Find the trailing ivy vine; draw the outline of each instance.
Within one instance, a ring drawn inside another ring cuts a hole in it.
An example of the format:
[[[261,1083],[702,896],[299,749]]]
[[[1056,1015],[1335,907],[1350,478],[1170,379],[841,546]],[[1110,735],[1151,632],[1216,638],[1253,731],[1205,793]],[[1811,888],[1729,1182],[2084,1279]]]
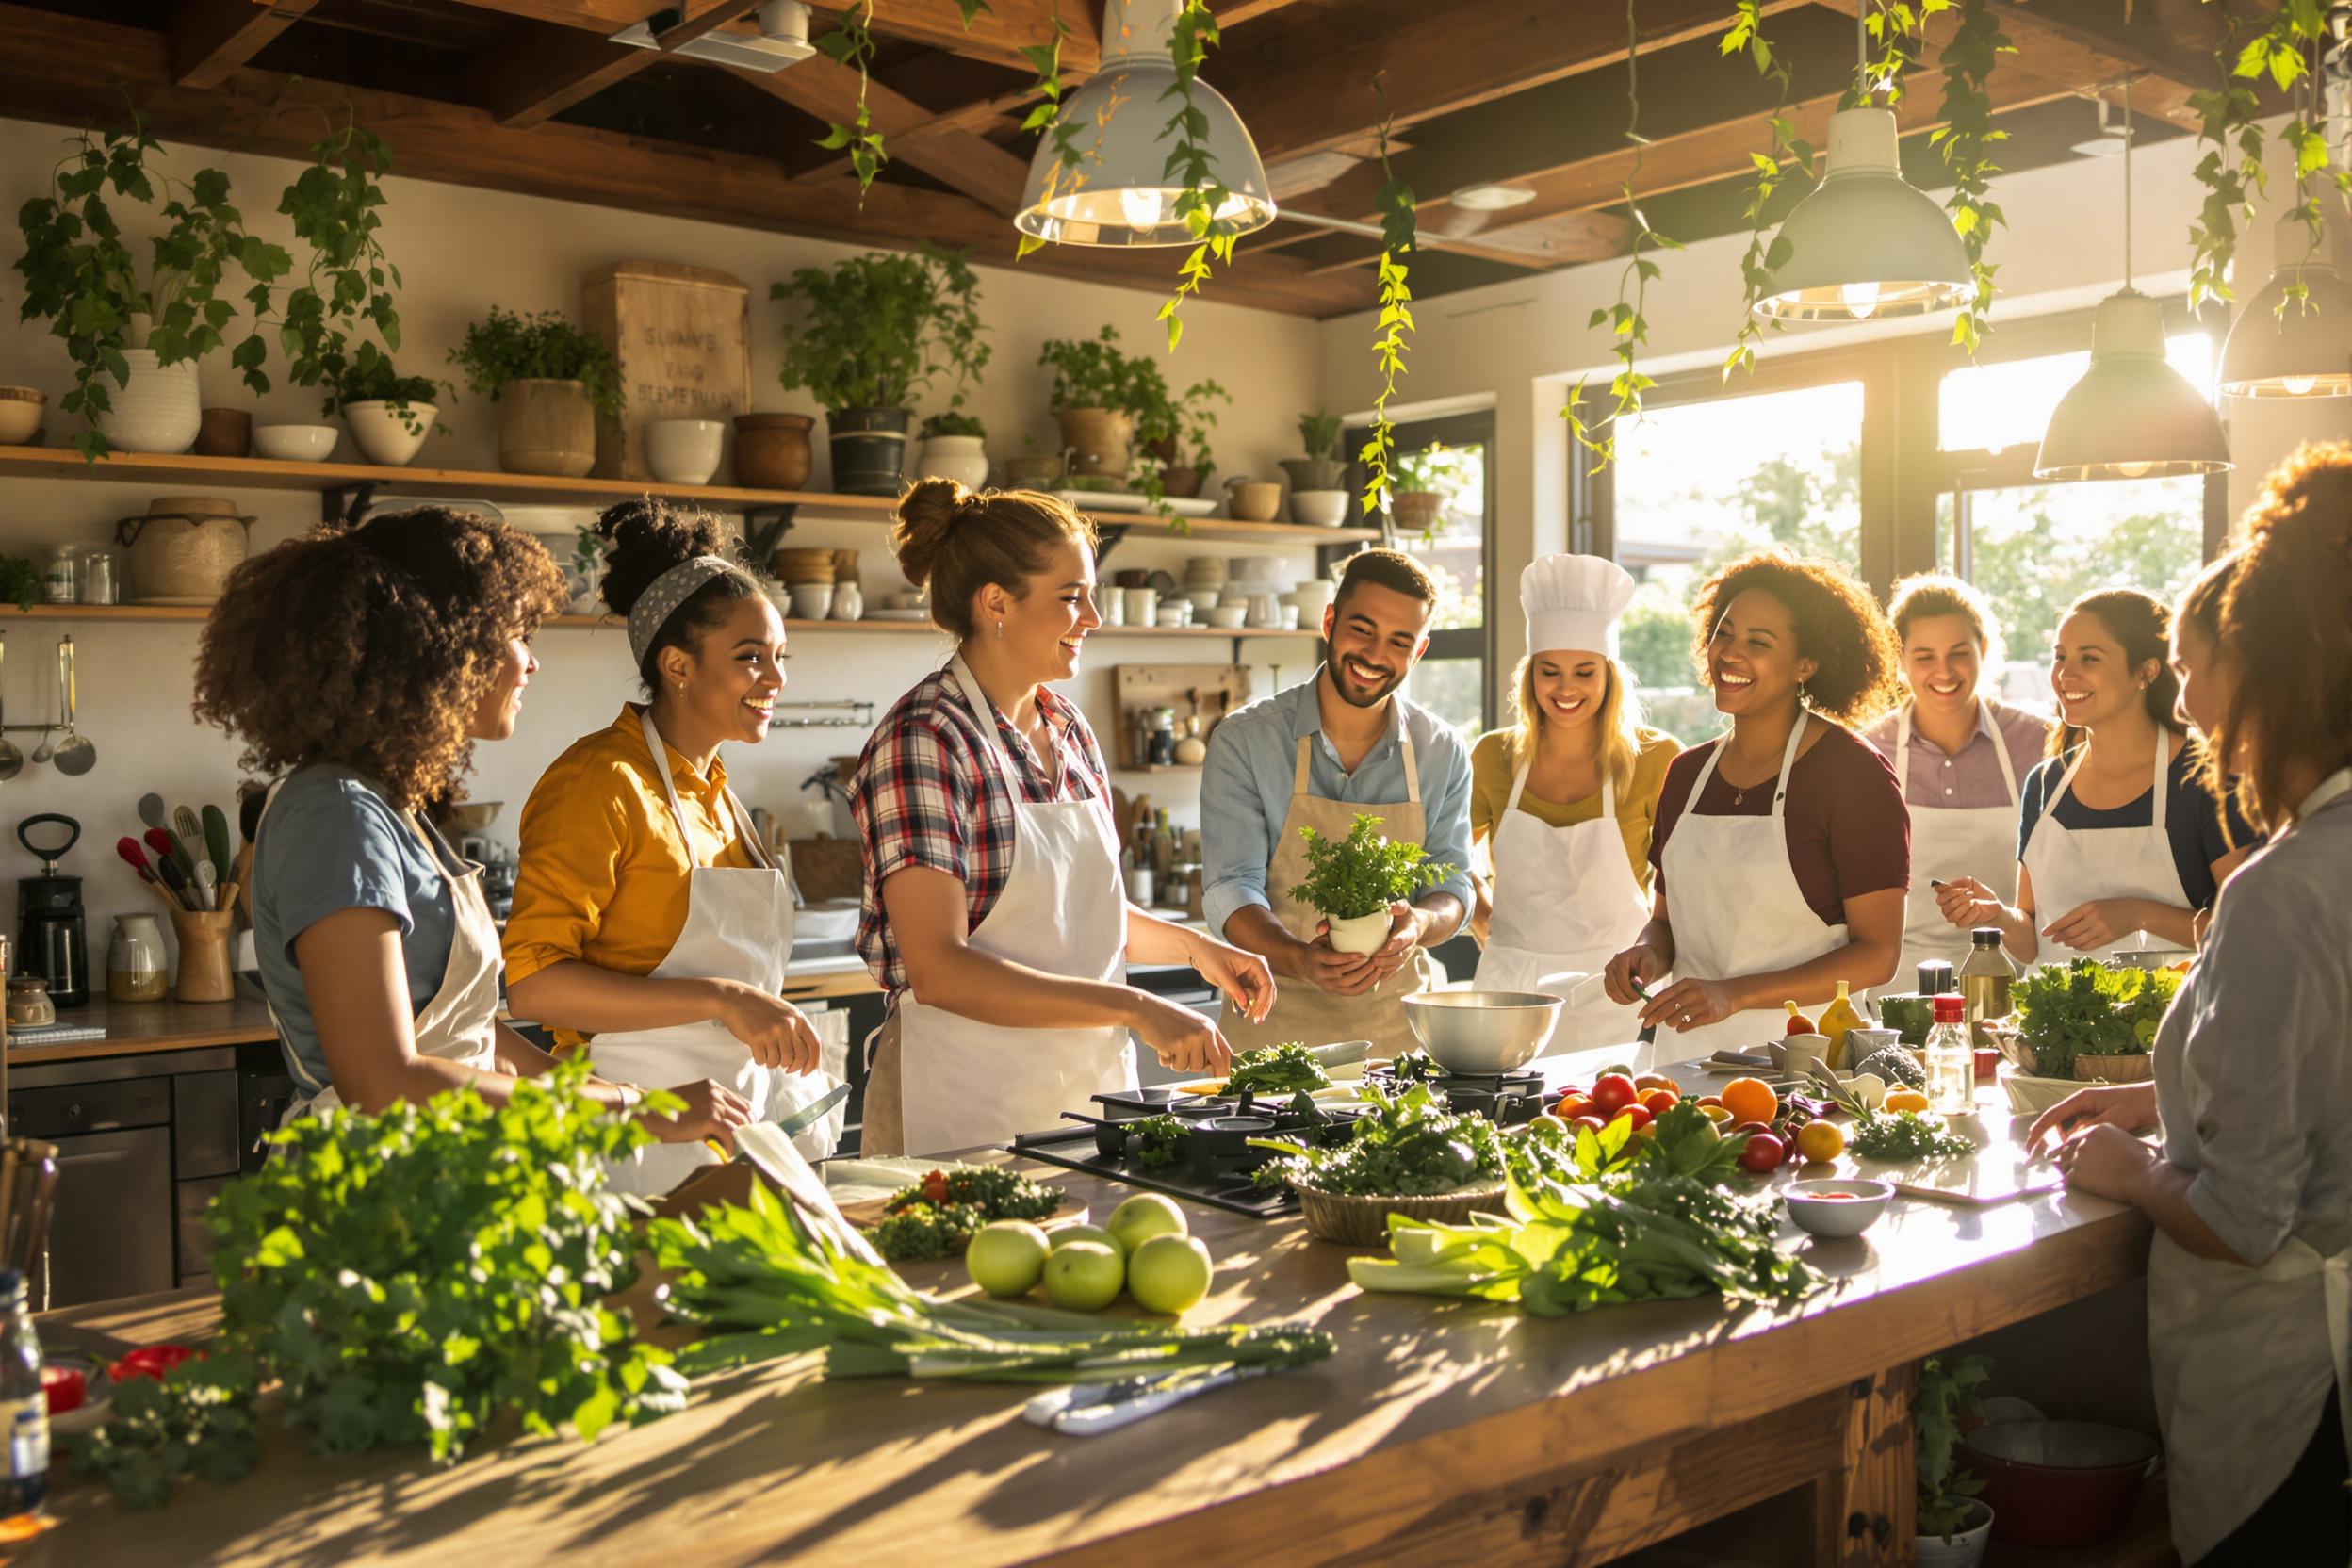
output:
[[[2251,80],[2264,73],[2269,48],[2268,27],[2242,44],[2244,20],[2227,4],[2220,7],[2226,27],[2217,53],[2227,74],[2221,87],[2190,94],[2189,105],[2199,116],[2199,142],[2212,144],[2193,172],[2207,192],[2191,225],[2192,259],[2189,300],[2192,310],[2210,300],[2228,302],[2235,298],[2227,283],[2237,242],[2239,221],[2252,218],[2256,195],[2266,186],[2258,98]]]
[[[1392,466],[1396,459],[1394,428],[1385,412],[1399,377],[1405,373],[1409,336],[1414,330],[1409,277],[1410,261],[1418,238],[1415,199],[1410,185],[1396,176],[1391,164],[1389,144],[1393,117],[1384,113],[1377,130],[1377,148],[1384,180],[1377,198],[1383,247],[1378,262],[1378,312],[1373,351],[1382,386],[1374,402],[1373,419],[1357,457],[1367,472],[1361,504],[1366,516],[1385,509],[1392,485]],[[1375,76],[1375,94],[1384,97],[1380,78]]]
[[[1041,99],[1023,119],[1021,130],[1037,132],[1055,155],[1054,166],[1048,173],[1042,195],[1050,201],[1068,182],[1074,188],[1082,159],[1074,127],[1063,113],[1063,97],[1066,88],[1060,73],[1060,50],[1070,30],[1061,17],[1057,0],[1051,14],[1052,33],[1048,43],[1023,46],[1021,51],[1037,73],[1032,87]],[[1023,231],[1017,243],[1016,261],[1045,245],[1046,239]]]
[[[1611,305],[1592,310],[1588,328],[1610,327],[1617,368],[1610,384],[1609,407],[1595,418],[1586,419],[1583,412],[1586,379],[1580,378],[1560,413],[1570,425],[1575,443],[1593,455],[1594,473],[1611,463],[1619,419],[1641,416],[1642,393],[1656,385],[1655,380],[1639,369],[1638,355],[1646,345],[1647,321],[1643,313],[1647,286],[1660,275],[1659,266],[1643,253],[1649,250],[1679,250],[1682,244],[1652,228],[1639,202],[1636,186],[1648,140],[1640,132],[1638,0],[1626,0],[1628,119],[1625,136],[1636,152],[1620,187],[1621,197],[1635,227],[1631,254],[1621,277],[1618,300]]]
[[[826,133],[816,144],[829,150],[847,150],[863,196],[887,160],[882,134],[873,129],[868,101],[871,64],[874,50],[872,33],[873,0],[856,0],[842,14],[840,28],[816,40],[816,46],[836,63],[857,69],[860,85],[852,125],[829,122]],[[968,29],[973,10],[965,8],[964,24]]]
[[[1760,75],[1773,83],[1778,97],[1768,121],[1771,141],[1770,151],[1750,153],[1751,168],[1743,214],[1750,226],[1750,243],[1740,261],[1744,299],[1740,326],[1723,368],[1725,381],[1736,370],[1753,370],[1763,332],[1781,330],[1780,321],[1759,318],[1756,311],[1773,271],[1788,260],[1791,249],[1784,237],[1765,237],[1769,211],[1775,195],[1791,177],[1814,184],[1815,148],[1797,135],[1788,110],[1793,79],[1788,64],[1778,56],[1764,34],[1761,0],[1736,0],[1734,17],[1719,45],[1722,55],[1746,54]]]
[[[1994,126],[1988,81],[2000,54],[2017,52],[2000,26],[1992,0],[1960,0],[1956,30],[1940,54],[1943,78],[1942,125],[1929,137],[1955,181],[1947,204],[1971,269],[1974,290],[1954,322],[1951,342],[1973,356],[1987,330],[1997,267],[1984,259],[1993,226],[2006,224],[2001,207],[1988,198],[1990,177],[2001,171],[1988,150],[2007,135]]]
[[[1193,102],[1193,88],[1208,50],[1221,41],[1218,27],[1204,0],[1185,0],[1172,26],[1171,48],[1176,78],[1161,97],[1179,101],[1161,136],[1176,139],[1164,172],[1182,180],[1173,214],[1184,221],[1193,244],[1179,270],[1177,285],[1156,316],[1167,327],[1169,350],[1174,351],[1182,337],[1181,307],[1186,299],[1198,293],[1210,275],[1212,260],[1231,266],[1240,227],[1233,218],[1221,216],[1233,195],[1217,173],[1207,145],[1208,117]]]

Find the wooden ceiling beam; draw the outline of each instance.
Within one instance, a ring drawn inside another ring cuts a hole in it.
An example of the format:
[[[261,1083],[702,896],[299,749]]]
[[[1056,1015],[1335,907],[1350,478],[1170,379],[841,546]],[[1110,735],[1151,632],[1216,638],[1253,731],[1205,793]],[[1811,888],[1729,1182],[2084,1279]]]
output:
[[[542,24],[526,24],[504,48],[475,60],[470,84],[471,97],[503,125],[528,129],[669,56],[680,46],[729,24],[756,8],[761,0],[705,0],[675,26],[657,34],[655,49],[626,45],[582,31],[560,31]]]
[[[172,78],[179,86],[201,89],[216,86],[236,69],[243,65],[313,8],[318,0],[180,0],[170,14],[169,32]]]
[[[1052,40],[1057,0],[993,0],[966,25],[956,0],[876,0],[870,24],[874,33],[902,38],[966,57],[1028,69],[1022,49]],[[1057,8],[1066,31],[1061,58],[1065,69],[1078,75],[1091,74],[1100,64],[1100,5],[1093,0],[1068,0]],[[828,24],[837,23],[843,5],[828,0],[820,8]]]
[[[1011,264],[1018,236],[1002,218],[965,197],[879,182],[861,197],[854,181],[809,187],[785,179],[776,161],[549,122],[527,131],[502,125],[482,108],[368,89],[303,83],[279,74],[241,67],[211,92],[180,88],[172,81],[167,41],[154,32],[0,2],[0,34],[11,41],[0,55],[0,99],[14,116],[77,126],[131,93],[155,135],[169,140],[299,159],[308,158],[319,106],[330,103],[390,142],[402,176],[660,215],[873,245],[910,248],[924,240],[971,251],[979,262]],[[1365,308],[1373,298],[1364,280],[1315,278],[1292,257],[1243,255],[1210,282],[1207,301],[1320,317]],[[1049,247],[1020,263],[1031,271],[1161,293],[1173,284],[1177,253]]]
[[[882,135],[885,154],[940,181],[1007,219],[1018,210],[1027,175],[1028,161],[967,130],[915,137],[907,134],[931,122],[930,112],[876,80],[868,84],[866,100],[872,125]],[[858,73],[821,55],[772,74],[736,69],[735,76],[817,118],[837,124],[854,121],[859,84]]]

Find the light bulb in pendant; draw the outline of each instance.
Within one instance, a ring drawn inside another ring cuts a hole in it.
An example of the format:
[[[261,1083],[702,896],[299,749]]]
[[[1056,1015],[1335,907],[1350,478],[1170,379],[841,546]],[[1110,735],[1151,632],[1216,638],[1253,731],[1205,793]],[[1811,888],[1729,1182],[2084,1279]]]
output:
[[[2152,461],[2117,462],[2115,466],[2116,473],[2125,479],[2136,479],[2144,477],[2157,465]]]
[[[1161,193],[1157,188],[1128,187],[1119,192],[1123,218],[1130,228],[1139,231],[1150,231],[1157,228],[1165,218],[1165,208]]]
[[[2295,398],[2309,396],[2316,384],[2316,377],[2284,377],[2279,384],[2285,396]]]
[[[1855,319],[1868,319],[1878,307],[1881,292],[1880,285],[1874,281],[1842,285],[1840,290],[1841,302],[1848,313]]]

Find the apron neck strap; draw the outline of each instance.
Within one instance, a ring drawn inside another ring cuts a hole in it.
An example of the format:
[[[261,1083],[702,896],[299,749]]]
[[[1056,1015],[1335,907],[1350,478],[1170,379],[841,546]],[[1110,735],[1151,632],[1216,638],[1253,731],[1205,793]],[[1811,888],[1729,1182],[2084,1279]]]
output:
[[[2174,754],[2172,749],[2173,734],[2169,728],[2160,727],[2153,765],[2151,827],[2160,834],[2165,831],[2168,801],[2168,771]],[[2062,773],[2056,788],[2050,792],[2045,808],[2051,807],[2068,792],[2091,747],[2091,743],[2086,741],[2076,752]]]
[[[1775,820],[1782,818],[1789,776],[1810,715],[1801,707],[1785,748],[1783,761],[1778,775],[1770,814]],[[1709,779],[1717,771],[1717,765],[1731,741],[1731,731],[1726,731],[1715,743],[1691,791],[1686,808],[1695,810]]]
[[[1613,776],[1604,760],[1600,766],[1602,780],[1602,808],[1600,815],[1602,820],[1614,820],[1616,813],[1616,799]],[[1511,789],[1504,809],[1506,814],[1518,808],[1531,767],[1531,761],[1520,763],[1515,773]]]
[[[1979,728],[1989,730],[2005,792],[2004,805],[2014,808],[2018,804],[2017,783],[2006,739],[2001,732],[1998,717],[1989,700],[1980,694],[1976,699],[1979,705]],[[1916,702],[1916,698],[1901,708],[1893,766],[1899,788],[1908,795],[1908,757],[1911,743]]]
[[[668,747],[651,720],[649,706],[640,710],[641,728],[691,863],[694,856],[688,820],[675,787],[672,770],[667,759]],[[722,787],[722,793],[730,815],[749,852],[760,865],[770,867],[774,865],[739,800],[730,789]]]
[[[973,711],[995,766],[1007,780],[1017,777],[1009,754],[1004,744],[997,724],[998,710],[959,652],[953,658],[950,667],[951,678]]]

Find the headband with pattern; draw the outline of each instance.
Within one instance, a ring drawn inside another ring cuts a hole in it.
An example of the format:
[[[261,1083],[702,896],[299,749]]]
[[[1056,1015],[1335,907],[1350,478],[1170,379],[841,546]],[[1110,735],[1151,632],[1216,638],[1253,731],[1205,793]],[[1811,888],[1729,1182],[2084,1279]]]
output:
[[[705,583],[722,575],[745,575],[734,563],[715,555],[696,555],[664,571],[648,585],[630,608],[628,618],[628,632],[633,660],[641,664],[656,638],[683,603]]]

